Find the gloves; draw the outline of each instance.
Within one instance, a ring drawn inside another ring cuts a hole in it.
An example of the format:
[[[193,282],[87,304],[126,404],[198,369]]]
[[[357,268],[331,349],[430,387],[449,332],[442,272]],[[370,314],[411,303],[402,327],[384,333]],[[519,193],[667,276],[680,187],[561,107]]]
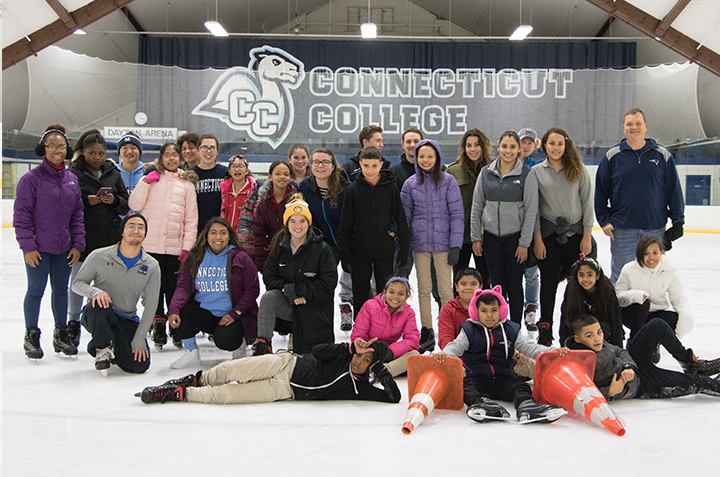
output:
[[[407,267],[409,262],[408,251],[406,251],[400,250],[398,258],[397,268],[403,268]]]
[[[663,239],[663,244],[666,251],[671,250],[672,246],[672,242],[683,236],[684,232],[683,226],[685,221],[678,221],[673,223],[672,227],[666,230]]]
[[[149,184],[151,184],[160,180],[160,173],[157,171],[152,171],[151,173],[145,176],[145,181]]]
[[[341,266],[343,271],[349,274],[351,273],[352,268],[349,260],[341,260]]]
[[[189,251],[185,250],[182,250],[180,256],[178,257],[178,261],[183,262],[188,255],[189,255]],[[157,171],[152,171],[154,172],[150,174],[152,174]]]
[[[460,248],[458,247],[451,247],[448,252],[448,256],[447,261],[448,265],[452,267],[452,266],[456,265],[459,260]]]
[[[384,363],[387,354],[389,350],[388,346],[384,341],[378,340],[374,342],[369,346],[374,349],[373,363],[370,368],[374,367],[376,361],[380,363],[380,364]]]

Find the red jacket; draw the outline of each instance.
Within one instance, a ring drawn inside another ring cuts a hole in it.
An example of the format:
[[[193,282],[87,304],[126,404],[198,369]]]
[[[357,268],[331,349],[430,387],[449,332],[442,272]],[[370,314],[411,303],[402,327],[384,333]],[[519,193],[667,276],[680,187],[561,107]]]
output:
[[[239,193],[235,194],[233,186],[234,179],[229,178],[220,183],[220,188],[222,200],[221,209],[221,216],[227,220],[231,225],[233,230],[237,230],[238,225],[246,199],[251,192],[258,187],[254,178],[247,176],[245,184]]]
[[[458,296],[447,303],[440,312],[438,320],[438,343],[441,350],[449,343],[456,339],[459,333],[461,324],[469,319],[469,313],[467,308],[463,307],[460,303]]]

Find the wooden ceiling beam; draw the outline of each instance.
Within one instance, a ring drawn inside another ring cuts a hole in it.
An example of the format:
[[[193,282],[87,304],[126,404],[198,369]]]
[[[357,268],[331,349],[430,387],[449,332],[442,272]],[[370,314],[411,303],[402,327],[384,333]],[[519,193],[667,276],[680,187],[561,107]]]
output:
[[[662,37],[674,21],[680,14],[690,2],[692,0],[678,0],[677,2],[670,11],[663,19],[658,26],[655,31],[656,36]]]
[[[657,35],[655,32],[662,22],[644,11],[623,0],[585,0],[600,8],[612,16],[628,24],[661,43],[691,61],[696,63],[720,78],[720,55],[707,47],[703,46],[693,39],[669,26],[663,35]]]
[[[117,10],[129,4],[134,0],[95,0],[72,12],[66,12],[73,22],[73,26],[68,26],[61,18],[56,21],[28,35],[29,40],[24,37],[2,49],[2,69],[4,70],[51,45],[73,33],[77,28],[83,28]],[[53,0],[46,0],[51,6]]]
[[[55,12],[64,24],[69,28],[75,28],[75,22],[69,13],[61,3],[57,0],[45,0],[48,4]]]

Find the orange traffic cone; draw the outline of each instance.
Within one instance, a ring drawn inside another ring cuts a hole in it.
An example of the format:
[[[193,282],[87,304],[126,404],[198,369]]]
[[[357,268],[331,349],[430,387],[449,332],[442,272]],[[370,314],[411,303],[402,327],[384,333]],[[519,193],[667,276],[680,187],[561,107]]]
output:
[[[590,422],[619,436],[623,436],[626,431],[620,421],[590,377],[594,375],[596,356],[594,352],[589,350],[580,350],[572,351],[561,357],[558,350],[541,353],[538,357],[536,363],[533,394],[533,400],[543,404],[558,404],[567,411],[580,415]]]
[[[408,357],[408,395],[412,397],[405,418],[402,431],[406,435],[411,433],[434,408],[440,409],[461,410],[463,406],[462,371],[462,361],[455,357],[447,357],[444,363],[439,363],[431,356],[412,355]]]

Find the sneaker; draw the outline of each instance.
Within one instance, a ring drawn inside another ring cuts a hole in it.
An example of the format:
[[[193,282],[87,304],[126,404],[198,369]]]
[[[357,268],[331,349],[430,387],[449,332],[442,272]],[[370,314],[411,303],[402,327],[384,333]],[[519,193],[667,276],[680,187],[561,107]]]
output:
[[[537,305],[533,304],[529,304],[526,308],[524,314],[524,319],[527,331],[535,332],[538,331],[537,323]]]
[[[114,358],[114,353],[112,348],[109,345],[108,347],[96,349],[95,353],[95,358],[94,363],[95,369],[100,371],[109,369]]]
[[[435,347],[435,336],[433,328],[428,328],[422,327],[421,330],[419,353],[423,354],[427,351],[433,351]]]
[[[68,336],[69,340],[73,343],[76,348],[80,345],[81,328],[80,321],[76,320],[70,320],[67,326]]]
[[[156,316],[153,321],[152,328],[152,340],[155,345],[157,349],[161,350],[163,345],[167,344],[167,337],[165,324],[167,320],[165,317],[160,316]]]
[[[171,401],[181,402],[184,401],[185,388],[184,386],[164,385],[159,386],[145,388],[142,392],[135,395],[141,398],[142,402],[147,404],[152,403],[163,403]]]
[[[33,327],[25,330],[24,341],[23,346],[26,357],[30,359],[41,359],[44,355],[43,351],[40,345],[40,339],[41,331],[37,327]]]
[[[510,420],[510,413],[501,405],[487,398],[480,398],[482,399],[469,406],[466,413],[469,418],[477,422],[485,422],[489,420]]]
[[[61,353],[68,356],[74,356],[78,354],[78,350],[76,346],[69,340],[68,334],[67,327],[63,328],[55,328],[53,335],[53,348],[56,353]]]
[[[182,341],[176,328],[170,328],[169,333],[170,336],[172,340],[172,344],[176,347],[180,349],[184,348],[183,347]]]
[[[258,338],[252,346],[253,356],[260,356],[268,354],[272,354],[272,350],[270,342],[264,338]]]
[[[520,424],[537,423],[548,423],[553,422],[568,413],[559,406],[548,404],[540,404],[530,399],[528,399],[520,404],[517,410],[517,418]]]
[[[553,339],[552,334],[552,324],[548,322],[540,321],[536,323],[539,333],[537,341],[538,344],[548,347],[552,346]]]
[[[692,350],[688,349],[687,351],[688,355],[685,361],[679,361],[683,369],[686,374],[695,374],[703,376],[711,376],[720,373],[720,358],[712,360],[702,360],[697,358]]]
[[[239,348],[238,348],[232,352],[232,359],[240,359],[246,357],[247,353],[246,350],[247,344],[245,338],[243,338],[242,342]]]
[[[200,358],[199,349],[195,349],[191,351],[187,350],[183,350],[183,355],[175,361],[170,365],[172,369],[182,369],[190,367],[196,367],[200,365]]]
[[[349,303],[340,303],[340,309],[341,323],[340,327],[341,331],[347,332],[352,330],[353,324],[353,315],[351,307]]]
[[[180,386],[185,387],[196,387],[200,386],[200,380],[202,373],[202,369],[196,373],[187,375],[181,378],[178,378],[166,381],[162,386],[169,386],[176,387]]]

